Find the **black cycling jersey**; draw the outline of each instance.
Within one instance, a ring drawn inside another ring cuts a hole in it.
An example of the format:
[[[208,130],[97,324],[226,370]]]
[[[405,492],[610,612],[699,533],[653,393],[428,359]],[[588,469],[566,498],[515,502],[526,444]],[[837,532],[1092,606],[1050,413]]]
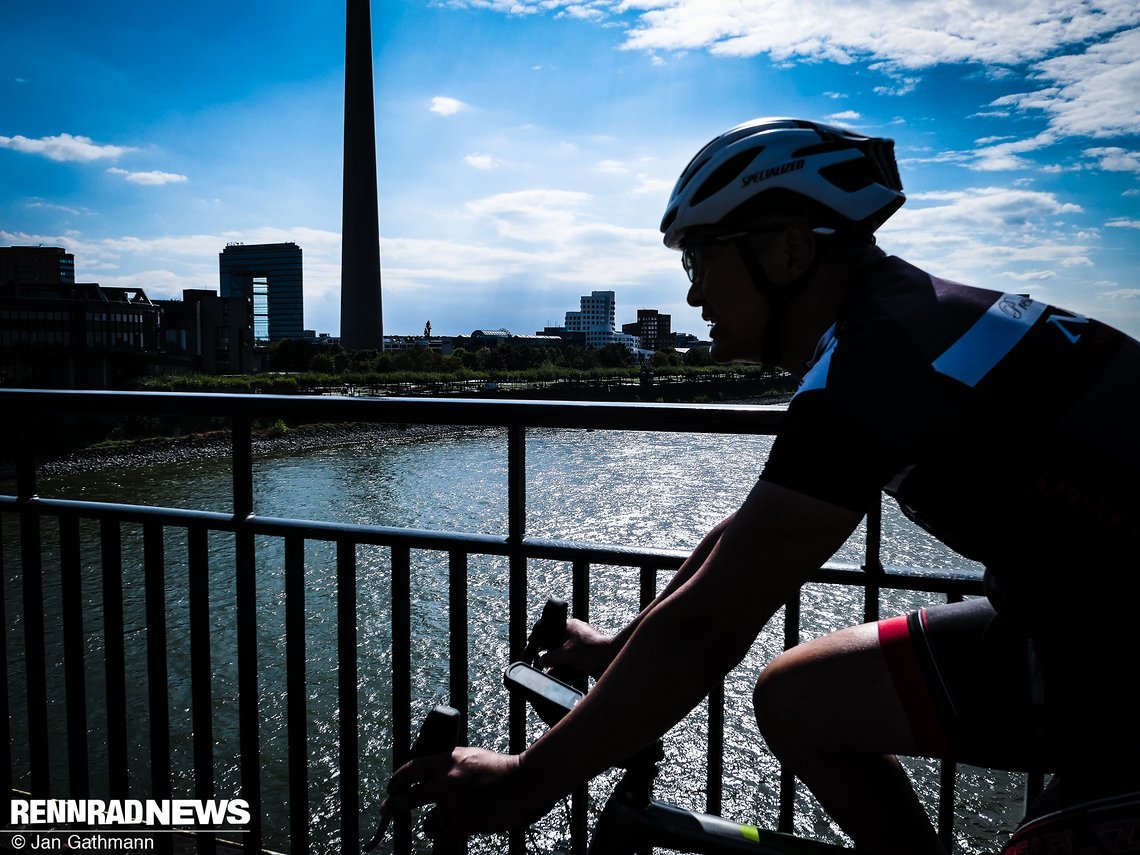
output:
[[[1137,589],[1136,559],[1140,540],[1140,343],[1095,320],[1017,295],[974,288],[936,278],[897,258],[883,256],[867,266],[820,345],[792,403],[761,478],[850,509],[865,511],[882,489],[893,496],[909,517],[961,554],[987,566],[987,591],[995,607],[1034,633],[1073,617],[1086,626],[1105,602]]]

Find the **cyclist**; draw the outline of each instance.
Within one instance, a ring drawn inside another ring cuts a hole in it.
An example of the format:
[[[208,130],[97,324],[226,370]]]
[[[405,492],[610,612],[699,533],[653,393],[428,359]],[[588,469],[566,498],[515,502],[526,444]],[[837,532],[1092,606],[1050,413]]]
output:
[[[600,678],[581,704],[519,757],[468,749],[408,764],[393,777],[389,810],[436,802],[425,828],[441,840],[513,827],[538,816],[574,786],[609,767],[680,720],[745,655],[768,618],[842,545],[884,489],[912,520],[985,569],[986,596],[848,629],[805,643],[779,656],[760,674],[755,693],[756,720],[771,749],[810,789],[859,847],[878,854],[944,851],[896,756],[951,757],[974,764],[1061,773],[1049,797],[1139,789],[1140,735],[1123,693],[1135,676],[1139,642],[1130,614],[1140,588],[1135,560],[1140,544],[1140,344],[1100,322],[1017,295],[978,289],[940,279],[878,249],[873,234],[905,201],[890,141],[803,120],[762,118],[726,131],[700,150],[678,180],[662,222],[665,245],[680,250],[691,284],[687,300],[710,322],[713,358],[779,365],[801,381],[769,460],[742,507],[708,534],[656,600],[612,639],[575,621],[567,644],[547,654],[548,664],[576,663]]]

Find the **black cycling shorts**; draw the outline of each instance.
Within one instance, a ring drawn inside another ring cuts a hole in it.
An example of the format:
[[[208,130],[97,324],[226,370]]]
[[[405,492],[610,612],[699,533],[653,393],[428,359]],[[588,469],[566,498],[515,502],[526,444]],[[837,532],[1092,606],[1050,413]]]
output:
[[[996,614],[988,600],[981,598],[952,604],[930,607],[909,615],[882,620],[878,624],[880,641],[899,695],[907,711],[912,732],[921,753],[954,758],[963,762],[1025,770],[1041,768],[1044,752],[1039,708],[1034,699],[1035,663],[1028,639]]]
[[[1136,631],[1114,634],[1109,627],[1060,626],[1056,635],[1031,642],[1027,635],[995,611],[986,598],[977,598],[958,603],[929,607],[913,614],[879,621],[880,642],[921,752],[979,765],[1028,771],[1045,771],[1140,761],[1140,732],[1133,693],[1137,670]]]

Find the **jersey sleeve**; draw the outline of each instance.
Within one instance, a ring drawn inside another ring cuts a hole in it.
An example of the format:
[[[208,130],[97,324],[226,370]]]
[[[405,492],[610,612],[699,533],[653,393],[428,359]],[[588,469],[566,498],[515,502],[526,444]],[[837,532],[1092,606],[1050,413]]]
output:
[[[798,393],[789,407],[784,425],[774,443],[760,479],[862,514],[867,511],[890,476],[886,471],[889,467],[879,461],[876,437],[841,407],[826,388]]]

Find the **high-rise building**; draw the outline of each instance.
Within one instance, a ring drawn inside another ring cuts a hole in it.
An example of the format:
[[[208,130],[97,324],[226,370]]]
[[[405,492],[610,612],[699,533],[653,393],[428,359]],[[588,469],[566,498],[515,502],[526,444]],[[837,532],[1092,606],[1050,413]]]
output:
[[[302,251],[298,244],[289,243],[254,245],[228,244],[220,255],[220,297],[244,297],[253,304],[255,340],[270,342],[302,337],[304,333]]]
[[[655,309],[638,309],[636,322],[622,325],[622,332],[639,337],[642,349],[658,351],[666,351],[672,349],[674,345],[674,339],[671,329],[671,315],[661,313]]]
[[[568,332],[585,334],[586,347],[600,348],[615,341],[616,298],[614,291],[593,291],[590,295],[580,297],[580,311],[566,311],[565,320],[565,327]]]
[[[27,246],[0,247],[0,284],[66,284],[75,282],[74,255],[59,247]]]

